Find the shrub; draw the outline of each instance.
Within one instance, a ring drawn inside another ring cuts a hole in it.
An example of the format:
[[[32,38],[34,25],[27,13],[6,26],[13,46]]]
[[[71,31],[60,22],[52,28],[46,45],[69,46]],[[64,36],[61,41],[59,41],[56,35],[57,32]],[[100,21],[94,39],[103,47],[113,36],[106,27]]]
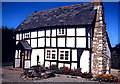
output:
[[[107,82],[119,82],[120,79],[118,78],[119,77],[112,74],[98,74],[95,78],[94,80],[101,82],[104,82],[102,81]]]
[[[50,70],[56,70],[57,68],[57,66],[55,65],[51,65],[50,68]]]

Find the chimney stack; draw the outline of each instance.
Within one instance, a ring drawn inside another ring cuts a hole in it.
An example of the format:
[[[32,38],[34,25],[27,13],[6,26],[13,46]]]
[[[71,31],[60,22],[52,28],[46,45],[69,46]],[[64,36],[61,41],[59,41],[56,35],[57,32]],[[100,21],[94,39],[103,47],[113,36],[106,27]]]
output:
[[[102,5],[102,0],[94,0],[94,7],[96,7]]]

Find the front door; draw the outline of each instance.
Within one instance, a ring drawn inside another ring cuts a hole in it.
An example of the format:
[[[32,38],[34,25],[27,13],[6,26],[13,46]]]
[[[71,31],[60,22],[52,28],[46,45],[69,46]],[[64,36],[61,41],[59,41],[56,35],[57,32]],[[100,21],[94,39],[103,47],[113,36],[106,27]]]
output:
[[[23,68],[24,68],[24,51],[22,51],[21,54],[21,60],[20,67]]]

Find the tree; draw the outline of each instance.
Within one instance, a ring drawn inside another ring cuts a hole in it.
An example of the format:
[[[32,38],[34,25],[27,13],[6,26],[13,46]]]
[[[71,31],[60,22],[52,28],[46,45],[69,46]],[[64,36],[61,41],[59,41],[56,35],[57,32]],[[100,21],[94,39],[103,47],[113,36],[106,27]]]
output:
[[[15,51],[14,53],[15,49],[15,40],[13,38],[14,35],[13,30],[15,29],[11,28],[6,27],[8,26],[4,27],[3,25],[2,30],[2,62],[9,62],[14,61],[14,55]]]
[[[113,46],[112,50],[111,63],[111,67],[114,68],[120,69],[120,43],[118,44],[114,47]]]

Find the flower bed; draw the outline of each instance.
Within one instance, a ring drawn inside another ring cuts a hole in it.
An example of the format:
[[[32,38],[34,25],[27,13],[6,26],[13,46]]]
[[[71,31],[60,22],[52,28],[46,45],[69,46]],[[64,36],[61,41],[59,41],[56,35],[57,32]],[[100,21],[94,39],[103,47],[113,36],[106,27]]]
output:
[[[98,74],[95,78],[94,80],[93,78],[93,80],[101,82],[120,82],[120,79],[118,78],[119,77],[112,74]]]
[[[92,78],[92,74],[90,73],[83,73],[81,72],[81,68],[73,70],[69,68],[64,66],[65,67],[60,67],[60,69],[56,68],[58,69],[55,69],[55,73],[58,74],[62,74],[76,76],[80,76],[84,78]]]
[[[43,79],[53,77],[55,77],[55,73],[51,70],[48,69],[48,68],[40,66],[34,66],[29,69],[24,71],[25,72],[21,75],[23,79],[24,78],[38,78]]]
[[[88,73],[83,73],[81,72],[81,68],[77,69],[74,70],[64,66],[64,67],[57,68],[57,66],[55,65],[53,65],[47,68],[47,67],[38,66],[34,66],[27,70],[25,70],[23,74],[24,78],[43,78],[41,79],[53,77],[56,75],[54,74],[62,74],[75,76],[79,76],[85,78],[92,78],[92,74]]]

